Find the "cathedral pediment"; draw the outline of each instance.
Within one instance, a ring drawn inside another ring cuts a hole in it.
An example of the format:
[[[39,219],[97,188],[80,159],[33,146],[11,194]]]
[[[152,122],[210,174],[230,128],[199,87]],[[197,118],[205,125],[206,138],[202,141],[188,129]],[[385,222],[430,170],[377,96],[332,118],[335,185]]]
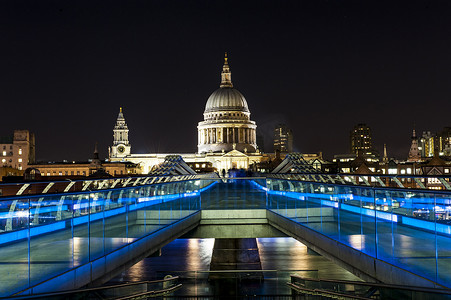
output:
[[[228,152],[221,157],[247,157],[249,156],[237,150],[233,150],[229,152]]]

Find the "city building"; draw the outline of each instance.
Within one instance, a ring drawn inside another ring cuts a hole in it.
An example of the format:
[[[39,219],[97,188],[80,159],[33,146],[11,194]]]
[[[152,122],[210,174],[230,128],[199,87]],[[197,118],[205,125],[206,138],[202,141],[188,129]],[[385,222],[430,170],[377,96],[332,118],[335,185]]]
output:
[[[420,152],[421,157],[426,158],[434,156],[437,150],[439,156],[451,156],[451,127],[444,127],[443,130],[436,134],[432,134],[431,131],[423,131],[422,137],[420,138],[418,147]]]
[[[351,153],[356,154],[360,153],[364,154],[372,152],[372,144],[371,131],[370,127],[365,124],[356,124],[350,132],[350,149]]]
[[[198,123],[198,139],[197,143],[198,149],[197,153],[180,154],[186,163],[198,170],[214,170],[221,173],[230,169],[247,169],[252,168],[256,169],[259,162],[270,159],[269,155],[263,155],[257,147],[256,123],[249,118],[251,114],[246,99],[238,90],[233,87],[228,59],[226,53],[221,74],[221,81],[219,89],[215,90],[207,100],[203,115],[204,120]],[[113,132],[113,144],[109,150],[109,157],[111,161],[127,161],[140,165],[143,173],[148,173],[164,161],[166,156],[179,153],[163,153],[135,154],[131,153],[131,145],[128,139],[129,130],[121,108]]]
[[[72,161],[74,162],[55,162],[36,164],[28,166],[34,170],[38,170],[40,175],[43,180],[47,179],[44,177],[62,177],[66,178],[86,177],[95,173],[98,169],[90,161],[80,162]],[[141,173],[139,168],[136,164],[129,162],[102,162],[102,166],[106,174],[113,176],[121,176],[137,174]]]
[[[358,154],[342,154],[334,155],[333,162],[335,165],[335,169],[333,166],[329,166],[330,169],[339,173],[353,173],[357,172],[361,174],[365,172],[370,173],[375,173],[379,172],[379,158],[375,155],[370,153],[368,154],[360,153]]]
[[[71,162],[63,161],[65,162],[54,162],[35,164],[30,164],[28,169],[26,170],[26,174],[34,174],[36,179],[36,175],[44,180],[54,180],[60,178],[75,178],[89,177],[108,177],[140,174],[141,172],[139,165],[131,162],[120,161],[112,162],[109,161],[105,162],[100,160],[96,144],[93,157],[90,161],[78,162],[73,161]]]
[[[422,137],[420,138],[419,143],[418,149],[419,149],[421,157],[433,157],[434,155],[434,137],[431,131],[423,131]]]
[[[0,158],[1,162],[0,166],[20,170],[25,170],[29,165],[35,161],[35,139],[34,135],[27,130],[15,130],[13,135],[5,137],[0,137]]]
[[[440,134],[439,137],[438,141],[439,145],[439,155],[444,156],[451,156],[451,127],[445,127]]]
[[[279,124],[275,126],[274,133],[274,151],[279,151],[282,153],[290,153],[294,150],[292,149],[293,143],[293,135],[291,129],[289,128],[284,124]]]

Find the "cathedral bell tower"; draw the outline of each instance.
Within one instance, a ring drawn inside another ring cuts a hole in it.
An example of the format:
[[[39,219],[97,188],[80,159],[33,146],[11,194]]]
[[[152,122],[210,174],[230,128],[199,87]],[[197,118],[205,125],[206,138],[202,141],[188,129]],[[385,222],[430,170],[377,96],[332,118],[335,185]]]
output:
[[[110,158],[121,158],[131,154],[131,146],[129,142],[128,137],[129,130],[122,112],[122,108],[121,106],[117,119],[116,124],[113,130],[113,146],[109,150],[109,154]]]

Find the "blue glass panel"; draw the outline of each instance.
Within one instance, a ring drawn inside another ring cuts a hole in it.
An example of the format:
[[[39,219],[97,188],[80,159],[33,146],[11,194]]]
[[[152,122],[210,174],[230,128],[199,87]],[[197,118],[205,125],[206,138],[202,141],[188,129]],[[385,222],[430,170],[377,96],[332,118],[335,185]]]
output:
[[[29,231],[28,229],[30,221],[29,216],[29,198],[10,199],[0,200],[0,263],[2,270],[2,277],[0,280],[0,296],[7,296],[14,292],[27,288],[29,283],[29,274],[30,269],[29,260]]]

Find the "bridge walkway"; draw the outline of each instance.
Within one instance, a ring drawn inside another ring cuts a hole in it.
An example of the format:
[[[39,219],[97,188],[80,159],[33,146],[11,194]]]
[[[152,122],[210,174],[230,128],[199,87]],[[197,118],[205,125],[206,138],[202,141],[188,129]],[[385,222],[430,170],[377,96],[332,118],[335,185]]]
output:
[[[270,224],[307,244],[322,254],[350,265],[363,274],[378,280],[390,273],[389,283],[405,271],[434,284],[451,287],[451,228],[440,219],[438,213],[428,213],[430,220],[413,212],[428,208],[439,212],[439,206],[449,210],[450,195],[436,192],[425,192],[414,194],[410,191],[384,190],[384,202],[387,207],[377,211],[379,197],[375,189],[357,187],[343,193],[342,187],[324,184],[303,182],[287,185],[285,180],[268,180],[264,178],[212,180],[196,180],[97,192],[76,193],[71,196],[52,195],[46,196],[26,196],[0,200],[0,263],[0,295],[6,295],[25,290],[35,292],[40,290],[37,284],[44,282],[42,289],[48,288],[54,278],[64,273],[79,284],[86,284],[102,276],[102,272],[112,272],[126,263],[114,264],[121,256],[131,261],[143,253],[144,249],[160,246],[196,227],[200,223],[200,210],[213,210],[230,211],[231,215],[235,210],[252,209],[265,210]],[[18,198],[20,203],[13,204]]]

